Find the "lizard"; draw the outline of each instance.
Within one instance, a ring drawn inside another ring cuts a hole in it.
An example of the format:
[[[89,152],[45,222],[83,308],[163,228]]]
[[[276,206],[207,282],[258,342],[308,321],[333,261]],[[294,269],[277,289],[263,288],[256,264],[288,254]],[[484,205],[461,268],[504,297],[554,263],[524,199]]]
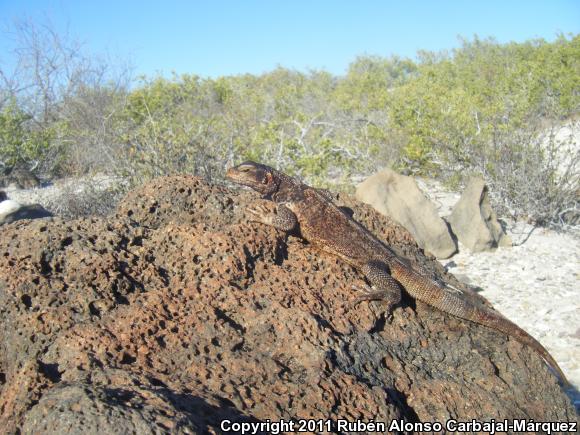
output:
[[[226,179],[251,188],[261,194],[263,199],[271,201],[276,205],[275,213],[262,205],[247,209],[253,216],[252,220],[272,226],[284,232],[293,232],[319,250],[336,256],[362,273],[371,286],[364,294],[356,298],[355,304],[367,300],[381,300],[386,301],[388,314],[401,300],[402,290],[415,299],[443,312],[499,331],[532,348],[556,373],[565,386],[570,385],[559,365],[542,344],[521,328],[491,308],[477,305],[453,291],[444,283],[430,279],[421,268],[413,268],[406,260],[401,258],[390,248],[333,202],[330,192],[311,187],[271,167],[250,160],[227,170]]]

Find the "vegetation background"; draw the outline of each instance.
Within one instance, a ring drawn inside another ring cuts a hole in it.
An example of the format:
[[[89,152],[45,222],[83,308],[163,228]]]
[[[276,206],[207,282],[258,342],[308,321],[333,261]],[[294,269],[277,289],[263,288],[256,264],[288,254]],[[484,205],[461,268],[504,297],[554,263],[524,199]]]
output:
[[[205,78],[194,75],[132,77],[130,67],[84,53],[82,44],[48,26],[21,20],[12,31],[17,39],[17,62],[12,70],[0,63],[0,166],[7,171],[16,165],[27,166],[45,180],[99,173],[123,177],[133,186],[156,176],[185,172],[219,180],[227,167],[246,158],[261,161],[300,177],[313,184],[348,189],[352,182],[388,165],[406,173],[436,177],[457,189],[470,174],[483,174],[491,189],[495,203],[502,213],[525,218],[537,224],[561,226],[580,221],[580,151],[571,138],[557,134],[564,127],[578,132],[580,105],[580,35],[563,35],[551,43],[541,39],[502,44],[491,38],[464,38],[457,49],[441,52],[421,51],[415,59],[363,55],[352,60],[345,75],[338,76],[322,70],[303,72],[282,67],[266,73]]]

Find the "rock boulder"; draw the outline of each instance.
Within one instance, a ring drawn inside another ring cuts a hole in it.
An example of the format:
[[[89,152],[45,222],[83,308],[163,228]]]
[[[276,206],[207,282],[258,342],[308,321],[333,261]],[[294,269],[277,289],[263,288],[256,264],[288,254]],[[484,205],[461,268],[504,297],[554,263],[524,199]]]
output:
[[[575,421],[575,410],[544,363],[532,350],[498,332],[452,317],[408,298],[386,325],[380,302],[364,303],[352,309],[353,285],[364,287],[364,277],[340,260],[266,226],[247,221],[245,209],[257,196],[211,185],[191,176],[175,176],[156,180],[130,193],[121,203],[115,215],[104,218],[29,220],[6,225],[0,232],[0,421],[3,433],[220,433],[222,420],[253,422],[286,419],[372,420],[389,423],[393,419],[417,421],[532,419],[536,421]],[[354,210],[354,216],[401,255],[459,289],[465,289],[435,261],[427,259],[406,230],[351,198],[341,198]]]
[[[448,258],[456,252],[457,247],[444,220],[439,217],[435,205],[427,199],[412,177],[401,175],[390,169],[385,169],[368,178],[357,186],[356,193],[357,199],[372,206],[381,213],[392,218],[408,230],[415,238],[420,246],[438,258]]]
[[[54,216],[52,214],[39,204],[34,204],[24,205],[12,200],[8,199],[4,191],[0,191],[0,225],[9,223],[24,219],[35,219]]]
[[[477,178],[472,178],[468,183],[466,188],[461,197],[453,209],[451,214],[447,219],[453,232],[461,243],[474,252],[488,251],[501,246],[511,246],[513,241],[506,235],[493,210],[490,203],[487,187],[483,179]]]

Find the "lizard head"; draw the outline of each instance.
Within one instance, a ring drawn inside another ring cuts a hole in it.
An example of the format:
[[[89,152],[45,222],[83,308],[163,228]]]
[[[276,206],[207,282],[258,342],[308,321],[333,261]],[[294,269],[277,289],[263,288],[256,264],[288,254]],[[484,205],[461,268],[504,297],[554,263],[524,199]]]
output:
[[[273,168],[262,164],[250,161],[248,161],[227,170],[226,178],[236,183],[250,187],[261,194],[268,195],[274,193],[278,190],[280,180]]]

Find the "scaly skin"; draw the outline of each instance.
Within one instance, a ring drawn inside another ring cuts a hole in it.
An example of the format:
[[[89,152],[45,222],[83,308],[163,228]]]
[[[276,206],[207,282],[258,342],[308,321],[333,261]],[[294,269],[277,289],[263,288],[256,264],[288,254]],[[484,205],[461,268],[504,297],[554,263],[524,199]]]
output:
[[[569,385],[564,374],[554,359],[540,343],[518,326],[496,312],[483,306],[476,306],[443,284],[439,284],[412,268],[365,228],[353,220],[342,210],[334,204],[326,192],[308,186],[268,166],[253,162],[246,162],[228,170],[226,176],[230,181],[250,187],[277,204],[277,213],[273,214],[259,206],[248,210],[256,216],[255,220],[275,227],[284,231],[295,231],[303,238],[323,251],[335,255],[362,272],[375,290],[357,298],[357,302],[365,300],[381,299],[387,301],[389,311],[400,302],[402,288],[412,297],[444,312],[500,331],[533,348],[557,373],[564,385]]]

